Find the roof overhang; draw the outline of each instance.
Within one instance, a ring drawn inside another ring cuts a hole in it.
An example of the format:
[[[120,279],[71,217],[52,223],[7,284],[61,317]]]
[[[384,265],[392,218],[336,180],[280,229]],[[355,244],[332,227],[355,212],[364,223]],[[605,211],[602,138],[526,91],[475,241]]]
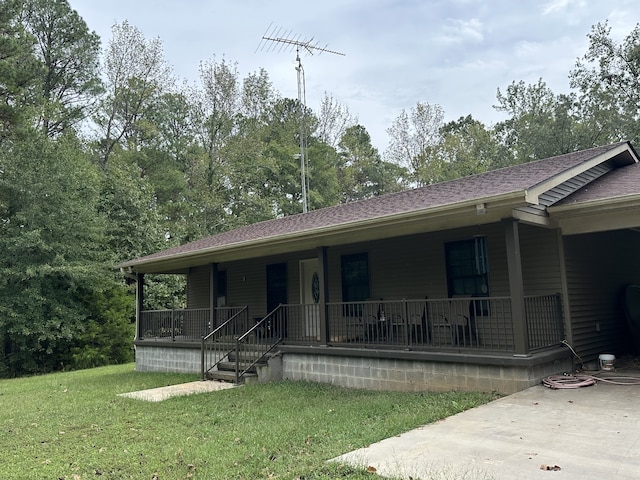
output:
[[[308,251],[323,247],[328,247],[443,230],[497,222],[504,218],[511,217],[514,209],[526,205],[527,191],[515,191],[507,194],[470,200],[458,203],[439,206],[408,212],[317,228],[286,234],[266,237],[244,242],[237,242],[221,246],[171,254],[153,258],[132,260],[119,265],[122,270],[140,273],[186,273],[189,268],[201,265],[270,256],[296,251]]]
[[[552,206],[548,208],[549,215],[559,227],[563,235],[571,235],[640,227],[640,194],[635,194],[614,198],[602,199],[574,204]]]
[[[612,161],[618,166],[630,165],[639,161],[637,154],[631,146],[627,143],[622,143],[616,147],[562,172],[561,174],[552,177],[527,190],[527,195],[526,200],[532,204],[539,204],[539,196],[556,186],[573,178],[583,172],[608,160]]]

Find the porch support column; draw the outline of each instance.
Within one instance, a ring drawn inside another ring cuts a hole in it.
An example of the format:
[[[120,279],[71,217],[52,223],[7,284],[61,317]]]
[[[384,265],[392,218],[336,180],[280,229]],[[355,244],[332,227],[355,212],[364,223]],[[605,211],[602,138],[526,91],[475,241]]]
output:
[[[327,310],[328,294],[328,270],[327,247],[319,247],[317,251],[319,270],[318,274],[319,278],[319,307],[320,339],[320,344],[324,346],[328,345],[329,333],[328,314]]]
[[[511,303],[512,321],[513,326],[515,353],[517,355],[529,355],[529,350],[528,333],[525,309],[522,266],[519,236],[518,220],[510,218],[503,220],[505,233]]]
[[[216,320],[216,312],[218,292],[217,278],[218,278],[218,263],[211,263],[209,271],[209,304],[210,308],[209,323],[209,328],[207,332],[208,334],[212,331],[217,327]]]
[[[136,273],[136,338],[133,340],[143,339],[143,328],[141,320],[141,312],[143,311],[144,295],[144,274]]]

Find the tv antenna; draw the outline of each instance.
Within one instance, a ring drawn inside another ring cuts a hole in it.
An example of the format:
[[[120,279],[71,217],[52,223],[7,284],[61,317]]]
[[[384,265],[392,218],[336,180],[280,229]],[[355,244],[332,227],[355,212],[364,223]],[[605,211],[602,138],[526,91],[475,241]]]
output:
[[[306,140],[304,135],[306,115],[306,92],[304,71],[300,56],[300,50],[309,55],[320,54],[324,52],[344,56],[346,54],[328,49],[328,44],[323,47],[312,37],[308,38],[296,35],[291,31],[275,26],[271,23],[265,32],[256,50],[267,51],[292,52],[295,47],[297,67],[295,67],[297,75],[298,100],[302,110],[299,135],[300,151],[295,157],[300,159],[301,171],[302,197],[303,210],[304,214],[308,211],[307,192],[308,175],[307,174],[308,160],[305,156]]]

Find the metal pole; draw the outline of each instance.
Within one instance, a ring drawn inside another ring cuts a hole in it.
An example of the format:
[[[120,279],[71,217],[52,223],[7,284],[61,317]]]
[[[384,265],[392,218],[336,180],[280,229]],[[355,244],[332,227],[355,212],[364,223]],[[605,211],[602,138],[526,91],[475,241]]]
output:
[[[306,114],[306,110],[304,90],[304,76],[302,64],[299,55],[299,51],[297,48],[297,56],[296,60],[299,64],[296,68],[297,74],[298,98],[301,111],[299,140],[300,146],[301,179],[302,191],[303,214],[308,211],[307,199],[306,176],[304,144],[304,119]]]

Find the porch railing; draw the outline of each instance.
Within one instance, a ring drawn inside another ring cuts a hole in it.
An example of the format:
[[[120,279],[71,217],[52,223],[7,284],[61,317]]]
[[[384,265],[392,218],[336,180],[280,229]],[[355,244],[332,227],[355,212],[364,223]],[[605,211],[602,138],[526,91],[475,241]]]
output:
[[[220,313],[224,315],[222,323],[210,333],[201,338],[201,377],[204,381],[208,372],[216,368],[221,361],[229,360],[230,353],[235,352],[237,338],[250,329],[248,314],[248,308],[246,307],[228,307],[222,308]]]
[[[459,298],[383,301],[335,302],[328,303],[326,312],[328,325],[327,339],[329,344],[338,344],[346,346],[420,350],[455,349],[465,348],[496,352],[516,352],[511,297],[461,297]],[[528,338],[528,352],[560,344],[564,333],[561,300],[558,294],[539,296],[529,296],[525,298],[525,310]],[[305,344],[320,340],[320,307],[316,305],[283,305],[281,313],[287,320],[287,329],[283,342]]]
[[[151,339],[162,340],[170,340],[183,339],[188,340],[199,339],[209,331],[210,313],[210,309],[184,309],[162,310],[149,310],[140,312],[138,340],[147,340]]]
[[[283,339],[287,334],[287,313],[288,309],[281,305],[263,318],[258,318],[254,319],[254,325],[249,328],[245,333],[237,338],[235,348],[235,361],[236,383],[240,382],[241,378],[257,364],[263,360]]]
[[[565,338],[563,315],[562,300],[561,293],[552,295],[529,297],[525,297],[525,310],[527,326],[529,349],[533,351],[547,347],[559,345]]]
[[[558,345],[564,338],[564,328],[562,302],[559,294],[525,297],[525,319],[513,319],[511,297],[491,297],[389,300],[327,303],[324,313],[318,304],[293,304],[281,305],[265,317],[250,319],[245,311],[242,323],[237,323],[233,331],[224,335],[242,338],[243,345],[252,345],[252,352],[260,355],[272,348],[274,339],[287,344],[316,345],[326,339],[327,344],[365,348],[409,349],[414,350],[467,349],[496,352],[526,353]],[[194,342],[211,332],[209,308],[195,310],[149,311],[141,312],[140,325],[140,339],[183,339]],[[221,325],[238,313],[238,307],[216,308],[217,323]],[[526,352],[516,352],[516,335],[522,335],[523,330],[527,334]],[[527,328],[514,330],[514,322],[524,322]],[[327,318],[326,326],[321,322],[323,312]]]
[[[199,309],[148,310],[140,312],[138,340],[165,340],[198,341],[213,330],[214,325],[211,324],[211,311],[208,307]],[[216,321],[218,325],[224,322],[246,307],[216,307],[215,312]]]
[[[509,351],[513,349],[513,327],[511,321],[511,303],[508,297],[479,298],[428,299],[416,300],[351,302],[332,303],[328,304],[329,334],[330,342],[369,347],[400,347],[409,349],[469,348],[498,351]]]

